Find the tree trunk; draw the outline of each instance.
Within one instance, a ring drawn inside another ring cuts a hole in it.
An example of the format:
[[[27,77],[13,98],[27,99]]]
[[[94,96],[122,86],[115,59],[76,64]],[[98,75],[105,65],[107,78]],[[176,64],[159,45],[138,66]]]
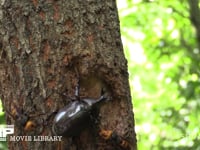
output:
[[[97,150],[127,149],[136,150],[136,137],[134,129],[134,121],[132,109],[130,91],[128,82],[127,63],[123,53],[123,49],[120,35],[119,22],[115,0],[103,0],[99,1],[89,0],[85,1],[69,0],[34,0],[30,1],[24,0],[8,0],[1,1],[0,12],[0,93],[6,115],[7,124],[15,124],[15,136],[21,135],[34,136],[52,136],[52,126],[53,120],[57,111],[69,103],[74,95],[75,88],[80,80],[80,96],[85,97],[98,98],[101,94],[103,88],[111,98],[100,107],[99,113],[95,115],[98,122],[88,127],[84,130],[76,137],[63,137],[61,142],[53,142],[29,141],[25,140],[8,142],[10,150],[53,150],[57,149],[78,150]],[[118,141],[111,137],[108,139],[102,138],[99,133],[102,129],[114,131],[121,140]],[[129,145],[124,144],[125,140]]]

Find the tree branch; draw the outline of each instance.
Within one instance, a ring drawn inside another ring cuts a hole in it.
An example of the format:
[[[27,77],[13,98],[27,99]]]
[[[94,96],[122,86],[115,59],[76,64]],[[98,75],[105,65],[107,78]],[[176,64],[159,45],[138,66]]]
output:
[[[198,3],[199,3],[199,0],[189,0],[188,3],[189,1],[190,13],[190,19],[196,29],[197,40],[198,42],[199,50],[200,48],[200,11]]]

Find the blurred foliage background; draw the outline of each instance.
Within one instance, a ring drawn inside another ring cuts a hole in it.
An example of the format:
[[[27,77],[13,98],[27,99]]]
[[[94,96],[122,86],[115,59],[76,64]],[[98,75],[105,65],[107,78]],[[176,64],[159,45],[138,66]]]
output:
[[[163,149],[168,150],[187,150],[189,149],[200,150],[200,128],[199,124],[200,118],[200,82],[199,78],[200,74],[199,51],[199,44],[196,38],[196,30],[191,21],[189,1],[185,0],[117,0],[121,27],[121,33],[126,57],[129,63],[129,70],[131,91],[133,99],[137,137],[139,150],[158,150]],[[4,124],[4,114],[0,110],[0,123]],[[0,142],[0,149],[5,149],[5,143]]]
[[[3,124],[7,124],[5,122],[4,113],[2,109],[2,105],[1,100],[0,98],[0,125]],[[7,142],[1,141],[0,142],[0,150],[7,150]],[[0,134],[1,134],[1,133],[0,132]]]
[[[121,27],[121,33],[126,57],[128,61],[131,92],[133,100],[137,137],[139,150],[158,150],[162,149],[169,150],[186,150],[190,149],[195,150],[200,150],[200,92],[200,70],[199,49],[196,34],[196,30],[191,21],[189,1],[185,0],[117,0]],[[198,0],[192,0],[196,2],[198,8]]]

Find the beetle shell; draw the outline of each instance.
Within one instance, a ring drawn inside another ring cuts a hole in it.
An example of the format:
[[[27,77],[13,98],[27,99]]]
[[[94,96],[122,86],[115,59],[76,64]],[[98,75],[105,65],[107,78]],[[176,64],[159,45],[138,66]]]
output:
[[[83,101],[74,101],[63,108],[58,112],[54,119],[53,128],[53,130],[54,134],[58,135],[67,136],[69,137],[78,135],[83,128],[85,127],[87,122],[88,122],[90,115],[90,106],[86,103]],[[84,122],[85,122],[85,124],[81,124]]]
[[[56,115],[54,119],[52,129],[54,134],[59,135],[65,136],[69,137],[76,136],[89,124],[91,117],[91,111],[99,105],[99,103],[107,98],[103,96],[102,96],[98,99],[88,99],[90,98],[74,101],[70,103],[59,111]]]

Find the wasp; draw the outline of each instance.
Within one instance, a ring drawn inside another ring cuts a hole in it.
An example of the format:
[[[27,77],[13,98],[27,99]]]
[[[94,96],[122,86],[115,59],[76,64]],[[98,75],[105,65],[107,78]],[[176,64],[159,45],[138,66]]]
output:
[[[121,136],[116,133],[116,132],[111,130],[107,130],[101,129],[99,132],[100,138],[101,136],[104,140],[112,142],[114,145],[120,147],[120,149],[125,150],[130,150],[130,143]]]
[[[23,127],[24,131],[32,131],[36,126],[36,125],[35,121],[31,120],[31,117],[33,117],[36,115],[28,115],[26,112],[25,113],[23,109],[19,109],[14,103],[12,106],[11,104],[11,111],[9,111],[6,109],[5,109],[8,115],[12,117],[12,118],[15,122],[16,125],[20,127]]]

